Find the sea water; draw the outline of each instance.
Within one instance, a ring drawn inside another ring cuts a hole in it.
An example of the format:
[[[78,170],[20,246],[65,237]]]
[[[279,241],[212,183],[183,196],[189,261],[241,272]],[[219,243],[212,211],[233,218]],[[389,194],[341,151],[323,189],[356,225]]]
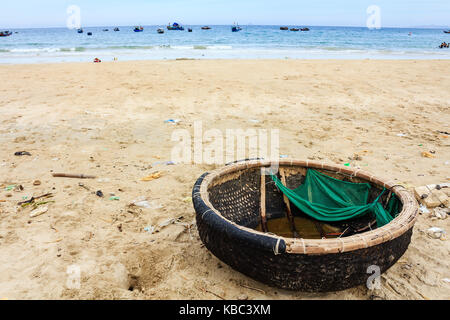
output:
[[[114,26],[84,28],[84,33],[78,35],[77,31],[64,28],[29,29],[16,29],[10,37],[0,37],[0,63],[32,63],[92,61],[96,56],[104,61],[119,60],[138,60],[189,59],[450,59],[450,49],[438,49],[442,42],[450,42],[450,34],[445,34],[442,29],[384,28],[376,30],[360,27],[309,27],[310,31],[302,32],[282,31],[279,26],[242,26],[243,30],[239,32],[231,32],[231,26],[210,26],[212,30],[201,30],[201,26],[185,26],[185,31],[170,31],[166,29],[164,34],[158,34],[156,30],[164,26],[144,26],[144,32],[135,33],[132,26],[121,26],[118,32],[113,32]],[[192,28],[194,32],[188,32],[187,28]],[[92,32],[93,36],[88,36],[86,32]],[[103,31],[106,27],[109,31]]]

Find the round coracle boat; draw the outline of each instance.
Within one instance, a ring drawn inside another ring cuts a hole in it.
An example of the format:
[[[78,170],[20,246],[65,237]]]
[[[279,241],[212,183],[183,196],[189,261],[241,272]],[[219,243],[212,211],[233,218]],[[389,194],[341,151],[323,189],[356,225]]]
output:
[[[206,248],[218,258],[236,270],[262,283],[284,289],[309,292],[325,292],[342,290],[366,283],[376,269],[382,274],[393,265],[408,248],[418,211],[417,201],[405,188],[392,181],[385,181],[361,170],[316,162],[284,159],[276,162],[261,160],[248,160],[237,162],[201,176],[195,184],[192,195],[199,235]],[[332,202],[316,203],[328,197],[344,205],[338,209]],[[349,206],[345,201],[353,201]]]

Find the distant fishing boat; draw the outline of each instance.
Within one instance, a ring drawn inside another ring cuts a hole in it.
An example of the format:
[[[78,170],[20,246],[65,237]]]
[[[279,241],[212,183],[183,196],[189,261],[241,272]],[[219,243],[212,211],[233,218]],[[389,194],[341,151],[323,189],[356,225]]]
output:
[[[242,30],[242,29],[239,25],[235,25],[233,26],[232,27],[232,32],[238,32]]]
[[[188,28],[188,32],[191,32],[194,31],[190,28]]]
[[[212,28],[208,26],[205,26],[200,29],[205,30],[209,30]]]
[[[117,27],[115,28],[114,29],[115,32],[117,32],[121,30]]]
[[[302,31],[310,31],[310,29],[306,27],[304,28],[299,29]]]
[[[81,28],[76,31],[80,34],[81,34],[85,31]]]
[[[175,22],[175,24],[174,22],[171,26],[169,22],[169,25],[167,27],[168,30],[180,30],[180,31],[184,30],[184,27],[183,27],[179,24]]]
[[[157,28],[157,33],[162,34],[164,33],[164,29],[160,28],[158,30]]]
[[[110,30],[108,29],[103,29],[104,32],[108,32]]]
[[[291,28],[290,31],[293,31],[296,32],[301,30],[298,28]]]
[[[280,30],[289,30],[289,28],[287,27],[280,27]]]
[[[92,36],[92,32],[88,32],[87,34],[88,36]]]
[[[442,31],[445,32],[443,33],[450,34],[450,30],[446,31]]]
[[[0,37],[7,37],[12,35],[12,32],[8,31],[2,31],[4,32],[0,32]]]
[[[134,32],[143,32],[144,28],[141,26],[137,26],[134,28]]]

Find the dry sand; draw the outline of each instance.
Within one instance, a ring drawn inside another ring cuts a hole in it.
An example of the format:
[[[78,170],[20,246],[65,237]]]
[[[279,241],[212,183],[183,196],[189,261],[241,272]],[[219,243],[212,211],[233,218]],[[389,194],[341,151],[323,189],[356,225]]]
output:
[[[430,226],[438,226],[450,233],[450,220],[433,220],[427,215],[419,216],[409,250],[382,278],[382,289],[372,292],[363,286],[336,293],[308,294],[283,291],[257,283],[220,262],[201,245],[195,226],[189,231],[183,225],[171,224],[153,235],[143,229],[181,215],[188,225],[195,219],[192,204],[186,200],[197,177],[215,166],[201,165],[150,166],[154,162],[171,160],[171,133],[176,127],[191,130],[194,120],[202,120],[204,129],[249,128],[280,128],[280,153],[301,159],[311,159],[343,164],[355,153],[361,153],[362,159],[351,163],[378,176],[396,178],[399,183],[409,187],[450,181],[450,138],[436,131],[450,131],[450,61],[280,61],[190,61],[124,62],[94,64],[4,65],[0,67],[0,202],[0,232],[0,299],[218,299],[234,299],[246,294],[249,299],[368,299],[372,296],[386,299],[450,299],[450,285],[442,279],[449,278],[449,241],[431,239],[424,233]],[[48,192],[54,192],[54,203],[49,203],[47,212],[35,218],[29,216],[30,209],[18,209],[17,201]],[[81,289],[69,289],[67,268],[73,265],[81,267]],[[52,172],[79,173],[97,175],[97,180],[83,180],[51,177]],[[129,208],[127,204],[143,195],[163,208]],[[156,171],[164,171],[161,178],[147,183],[139,180]],[[11,184],[22,184],[24,191],[4,191]],[[171,117],[183,120],[177,127],[163,122]],[[423,158],[421,151],[436,151],[434,158]],[[33,156],[13,156],[16,151],[29,151]],[[102,190],[106,197],[100,198],[91,192]],[[121,200],[109,200],[112,192]],[[33,180],[40,180],[42,185],[34,186]],[[78,186],[83,182],[91,191]]]

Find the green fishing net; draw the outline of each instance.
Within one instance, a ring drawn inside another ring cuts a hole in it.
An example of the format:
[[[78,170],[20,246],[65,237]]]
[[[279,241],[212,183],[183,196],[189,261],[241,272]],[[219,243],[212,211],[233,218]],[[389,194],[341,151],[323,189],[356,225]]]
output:
[[[288,189],[275,175],[271,175],[273,180],[282,193],[286,195],[295,206],[304,213],[317,220],[325,222],[332,222],[343,221],[363,216],[369,213],[373,213],[376,218],[378,227],[384,226],[391,221],[398,214],[399,208],[399,201],[395,194],[392,195],[385,208],[379,201],[381,197],[386,190],[384,189],[375,200],[370,203],[368,201],[371,185],[367,183],[356,183],[348,182],[336,179],[321,173],[315,170],[308,169],[304,183],[296,189]]]

